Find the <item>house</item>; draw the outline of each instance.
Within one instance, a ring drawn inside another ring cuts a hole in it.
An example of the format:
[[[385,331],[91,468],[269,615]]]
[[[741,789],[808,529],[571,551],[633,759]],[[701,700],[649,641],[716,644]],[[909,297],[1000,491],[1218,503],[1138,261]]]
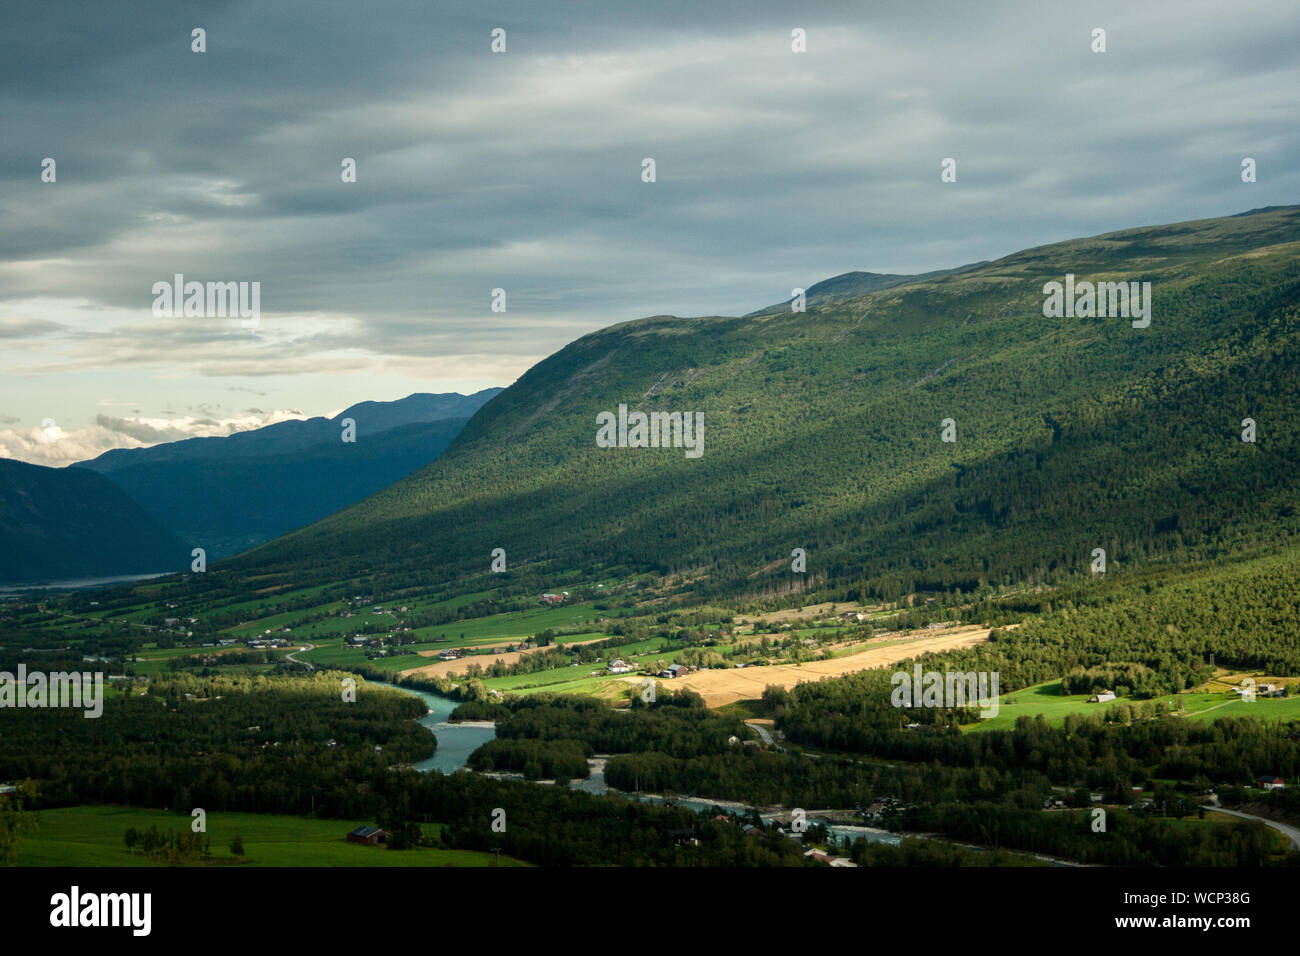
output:
[[[667,676],[674,678],[686,675],[690,673],[690,667],[680,664],[671,664],[666,670]]]
[[[624,674],[630,672],[633,668],[621,659],[614,659],[608,666],[608,672],[612,674]]]
[[[1274,776],[1272,777],[1264,777],[1259,780],[1260,787],[1267,790],[1275,790],[1284,789],[1285,785],[1283,779],[1279,777]]]
[[[542,603],[553,606],[563,604],[567,599],[570,593],[566,591],[558,594],[554,593],[546,593],[542,594],[541,599]]]
[[[1089,702],[1096,703],[1103,703],[1116,700],[1116,694],[1111,691],[1103,691],[1089,698]]]
[[[870,821],[879,821],[887,808],[885,801],[877,800],[866,807],[863,813],[864,818]]]
[[[453,650],[444,650],[439,655],[439,659],[442,661],[454,661],[459,659],[459,656],[457,652]]]
[[[1277,685],[1270,683],[1264,683],[1258,685],[1256,689],[1259,694],[1270,695],[1279,688]]]
[[[376,845],[382,843],[386,843],[387,833],[377,827],[363,825],[356,828],[347,835],[346,841],[366,845]]]
[[[676,846],[687,846],[689,845],[698,846],[699,842],[692,829],[669,829],[668,834],[674,841]]]

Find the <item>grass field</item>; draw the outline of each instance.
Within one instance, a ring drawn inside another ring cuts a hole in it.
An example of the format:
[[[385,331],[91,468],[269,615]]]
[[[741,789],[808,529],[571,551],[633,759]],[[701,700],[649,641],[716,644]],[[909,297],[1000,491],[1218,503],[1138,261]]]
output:
[[[1077,713],[1088,714],[1101,713],[1120,704],[1131,703],[1127,698],[1104,704],[1088,704],[1088,695],[1063,695],[1061,691],[1061,680],[1057,680],[1001,695],[998,715],[964,727],[967,731],[1012,729],[1017,719],[1022,716],[1036,716],[1040,714],[1053,726],[1061,726],[1066,716]]]
[[[1151,702],[1121,698],[1105,704],[1088,703],[1088,695],[1062,695],[1061,681],[1057,680],[1001,695],[998,715],[963,727],[963,731],[1000,730],[1011,729],[1019,717],[1042,715],[1051,726],[1061,726],[1069,714],[1097,714],[1124,704],[1141,705]],[[1253,716],[1263,720],[1300,719],[1300,697],[1260,699],[1250,704],[1220,692],[1204,693],[1189,693],[1182,694],[1184,718],[1195,720],[1211,720],[1228,716]],[[1175,698],[1171,695],[1154,698],[1167,704],[1172,712],[1175,708]]]
[[[414,632],[422,639],[429,640],[444,636],[452,643],[471,643],[489,640],[516,640],[528,637],[549,628],[565,628],[591,623],[610,616],[609,612],[598,611],[589,605],[573,605],[552,608],[539,607],[523,611],[514,611],[420,628]]]
[[[205,865],[300,866],[490,866],[495,863],[492,853],[441,849],[395,851],[345,842],[345,835],[356,826],[374,821],[348,820],[324,820],[308,817],[235,813],[210,813],[207,817],[207,833],[211,843],[211,860]],[[22,866],[154,866],[145,856],[128,852],[123,837],[129,826],[143,831],[154,825],[161,831],[189,830],[190,816],[158,811],[112,806],[83,806],[41,811],[38,815],[38,831],[21,837],[17,862]],[[245,857],[232,857],[227,847],[235,834],[242,836]],[[499,865],[527,865],[502,855]]]

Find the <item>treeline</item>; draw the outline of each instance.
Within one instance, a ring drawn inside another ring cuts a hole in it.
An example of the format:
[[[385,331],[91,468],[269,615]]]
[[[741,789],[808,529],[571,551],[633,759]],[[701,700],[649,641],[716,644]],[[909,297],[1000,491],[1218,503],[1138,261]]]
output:
[[[184,828],[174,831],[160,832],[156,825],[151,825],[147,830],[141,831],[133,827],[127,829],[124,834],[124,843],[130,853],[139,852],[157,865],[173,865],[197,863],[210,856],[210,840],[203,834]]]
[[[1039,812],[1013,809],[996,803],[959,803],[924,804],[907,810],[906,825],[910,830],[942,833],[952,838],[989,846],[1064,857],[1083,863],[1114,866],[1217,867],[1256,867],[1270,864],[1278,855],[1279,839],[1269,828],[1255,821],[1244,821],[1239,825],[1191,826],[1181,821],[1146,817],[1119,812],[1107,812],[1104,831],[1094,828],[1093,813],[1071,811]],[[1300,854],[1292,854],[1287,863],[1300,866]]]
[[[527,780],[552,779],[561,782],[573,779],[585,779],[588,775],[588,748],[574,740],[494,739],[477,748],[468,760],[468,767],[481,772],[508,771],[521,773]]]
[[[497,740],[579,741],[586,753],[622,753],[659,750],[681,757],[723,752],[730,746],[728,739],[745,734],[741,720],[708,711],[699,695],[689,692],[659,695],[655,702],[647,704],[637,696],[629,709],[616,709],[597,699],[574,696],[537,695],[509,698],[489,707],[459,705],[451,719],[495,719]]]
[[[320,672],[308,678],[233,675],[214,677],[180,674],[154,678],[146,695],[108,698],[98,719],[85,719],[79,709],[0,709],[0,779],[38,780],[39,806],[58,806],[86,802],[166,808],[295,813],[315,809],[338,815],[357,815],[369,805],[357,785],[397,764],[425,759],[435,746],[431,735],[414,721],[425,712],[418,699],[383,688],[359,683],[353,703],[343,700],[340,682],[347,674]]]
[[[1292,637],[1300,627],[1300,548],[1274,555],[1180,574],[1159,572],[1101,585],[1094,591],[1039,596],[1035,601],[1053,603],[1043,616],[1014,628],[994,629],[988,642],[968,649],[920,657],[924,670],[997,673],[1002,694],[1063,676],[1075,693],[1106,688],[1138,699],[1177,694],[1210,678],[1214,664],[1273,674],[1300,674],[1300,645]],[[976,720],[974,712],[921,707],[892,707],[890,673],[866,671],[797,686],[777,714],[778,725],[792,741],[835,750],[890,755],[940,748],[928,734],[899,734],[906,723],[945,727]],[[898,668],[911,673],[910,662]]]
[[[1049,865],[1009,851],[976,849],[941,840],[914,838],[902,840],[899,846],[860,840],[853,842],[848,857],[860,867],[903,867],[910,868],[987,867]]]
[[[363,684],[353,704],[340,701],[337,673],[309,677],[159,677],[151,695],[107,700],[102,718],[91,721],[69,712],[0,710],[0,778],[32,779],[37,795],[31,809],[87,803],[114,803],[173,810],[187,822],[191,809],[314,815],[343,820],[374,818],[399,835],[400,845],[418,845],[440,824],[442,846],[503,852],[521,859],[547,865],[804,866],[800,848],[781,836],[745,837],[735,825],[702,819],[691,812],[471,774],[421,774],[401,765],[428,754],[431,738],[413,719],[424,712],[417,699]],[[0,796],[0,859],[26,826],[25,811],[12,796]],[[136,848],[148,846],[171,862],[190,861],[196,846],[137,833]],[[505,831],[492,828],[503,811]],[[567,745],[552,741],[547,744],[559,752]]]

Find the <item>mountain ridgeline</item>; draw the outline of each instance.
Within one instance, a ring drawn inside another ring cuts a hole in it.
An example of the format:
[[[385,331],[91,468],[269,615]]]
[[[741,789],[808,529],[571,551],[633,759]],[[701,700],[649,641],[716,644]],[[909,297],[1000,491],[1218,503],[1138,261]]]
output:
[[[913,279],[833,283],[800,314],[779,306],[743,317],[647,318],[586,335],[537,365],[478,414],[438,460],[364,502],[243,555],[223,571],[325,582],[371,574],[393,588],[488,574],[491,550],[505,548],[509,572],[678,575],[700,597],[752,594],[894,599],[917,590],[966,590],[1087,572],[1095,548],[1105,549],[1108,573],[1268,549],[1300,530],[1300,375],[1300,207],[1276,207],[1231,217],[1133,229],[1023,251],[995,261]],[[630,411],[703,412],[703,457],[688,459],[679,448],[596,447],[596,416],[623,403]],[[1151,282],[1151,322],[1139,329],[1124,317],[1045,317],[1044,286],[1069,274],[1077,281]],[[807,573],[791,572],[791,552],[807,551]],[[1241,438],[1252,419],[1255,441]]]
[[[115,449],[79,466],[108,476],[161,525],[174,531],[193,547],[204,547],[211,559],[231,555],[326,516],[388,486],[434,460],[450,444],[474,412],[502,390],[494,387],[468,396],[457,394],[416,394],[394,402],[361,402],[332,417],[285,421],[225,437],[199,438],[135,449]],[[355,442],[342,441],[344,420],[353,422]]]

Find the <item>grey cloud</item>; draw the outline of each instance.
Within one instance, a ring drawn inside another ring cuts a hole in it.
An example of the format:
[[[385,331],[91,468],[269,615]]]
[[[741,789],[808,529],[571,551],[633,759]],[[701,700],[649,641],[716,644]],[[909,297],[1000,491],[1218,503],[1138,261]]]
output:
[[[83,296],[132,316],[58,333],[67,353],[30,350],[9,362],[38,375],[108,364],[175,368],[192,378],[332,375],[421,358],[504,356],[518,369],[588,330],[646,314],[742,314],[832,274],[854,270],[909,272],[949,267],[1068,237],[1294,201],[1300,188],[1300,69],[1294,60],[1300,25],[1289,2],[1049,5],[1034,3],[714,3],[668,0],[651,5],[391,2],[376,10],[362,4],[142,2],[124,11],[92,2],[21,6],[0,41],[0,106],[7,118],[0,154],[0,300]],[[261,280],[263,328],[250,334],[233,322],[153,320],[151,284],[178,271],[195,280]],[[280,318],[315,313],[339,320],[295,333]],[[1260,160],[1261,182],[1243,187],[1236,168],[1243,154]],[[508,28],[509,54],[488,53],[488,30]],[[1088,52],[1091,27],[1107,28],[1110,53]],[[789,53],[789,29],[808,29],[809,53]],[[39,160],[58,158],[59,182],[39,183]],[[958,184],[939,183],[938,161],[957,158]],[[209,53],[189,52],[189,29],[206,27]],[[491,288],[509,291],[507,314],[487,311]],[[358,183],[339,182],[342,157],[358,159]],[[658,183],[639,182],[642,157],[658,160]],[[58,260],[47,269],[3,270],[32,259]]]

